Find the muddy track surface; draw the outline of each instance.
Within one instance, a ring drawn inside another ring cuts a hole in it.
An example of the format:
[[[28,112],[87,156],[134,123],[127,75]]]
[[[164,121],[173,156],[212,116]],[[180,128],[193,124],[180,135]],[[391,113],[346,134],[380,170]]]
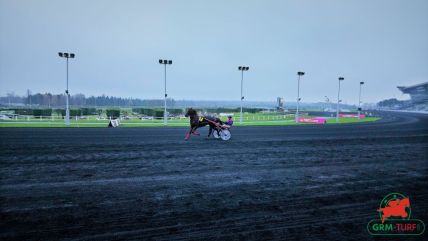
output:
[[[377,209],[382,198],[390,192],[400,192],[410,197],[413,218],[418,218],[428,222],[428,115],[389,113],[382,113],[383,120],[373,123],[338,125],[310,125],[275,127],[235,127],[232,131],[232,139],[226,142],[214,139],[205,139],[207,129],[201,129],[201,137],[195,136],[184,142],[185,128],[132,128],[98,129],[87,128],[55,129],[21,128],[1,129],[0,170],[0,239],[5,240],[267,240],[375,240],[366,230],[367,223],[378,216]]]

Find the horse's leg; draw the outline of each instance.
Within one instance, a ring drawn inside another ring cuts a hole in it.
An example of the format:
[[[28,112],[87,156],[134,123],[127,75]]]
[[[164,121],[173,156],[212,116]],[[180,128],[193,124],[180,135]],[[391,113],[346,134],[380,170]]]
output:
[[[195,126],[191,126],[189,131],[190,132],[186,133],[185,140],[188,140],[190,138],[191,134],[194,130]]]
[[[200,133],[195,130],[198,128],[195,128],[192,133],[194,135],[200,136]]]
[[[198,126],[194,124],[195,120],[193,116],[191,116],[190,119],[190,129],[188,133],[186,133],[185,140],[188,140],[193,132],[194,132],[195,128],[195,126]]]
[[[197,123],[195,126],[194,130],[192,132],[193,135],[195,135],[199,136],[201,134],[195,130],[197,129],[202,126],[201,125],[201,124],[202,123],[198,122]]]
[[[194,129],[192,130],[192,134],[195,135],[200,136],[200,133],[196,131],[197,129],[203,126],[204,125],[200,122],[198,122],[195,126],[194,124]]]
[[[209,137],[210,137],[212,133],[213,129],[212,125],[210,123],[209,128],[208,138]]]

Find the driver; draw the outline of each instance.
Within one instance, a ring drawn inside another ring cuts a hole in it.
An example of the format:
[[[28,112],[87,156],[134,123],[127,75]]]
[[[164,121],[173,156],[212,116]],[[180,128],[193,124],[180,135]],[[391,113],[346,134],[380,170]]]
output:
[[[233,120],[231,114],[230,116],[229,114],[228,119],[224,124],[223,126],[229,128],[233,125]]]

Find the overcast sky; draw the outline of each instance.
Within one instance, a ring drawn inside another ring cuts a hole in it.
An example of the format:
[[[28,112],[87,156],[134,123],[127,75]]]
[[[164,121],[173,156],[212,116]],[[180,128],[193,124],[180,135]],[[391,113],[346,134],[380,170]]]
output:
[[[169,97],[177,99],[218,100],[239,100],[241,75],[237,68],[240,64],[250,66],[250,70],[244,73],[244,94],[247,100],[274,101],[278,95],[289,101],[295,101],[297,93],[297,71],[306,71],[301,83],[302,102],[324,101],[324,95],[333,100],[337,99],[338,76],[345,77],[341,93],[344,103],[357,103],[359,82],[364,80],[363,95],[364,102],[375,102],[387,98],[407,98],[397,90],[396,85],[410,85],[428,81],[428,0],[422,0],[277,0],[243,1],[223,0],[210,1],[170,0],[107,1],[17,0],[0,0],[0,96],[10,92],[23,96],[28,88],[33,92],[63,93],[65,89],[65,60],[58,57],[57,52],[62,51],[76,53],[76,58],[70,61],[70,94],[82,93],[86,95],[108,95],[143,98],[163,98],[164,78],[163,66],[158,64],[158,58],[173,59],[173,64],[167,67],[167,86]]]

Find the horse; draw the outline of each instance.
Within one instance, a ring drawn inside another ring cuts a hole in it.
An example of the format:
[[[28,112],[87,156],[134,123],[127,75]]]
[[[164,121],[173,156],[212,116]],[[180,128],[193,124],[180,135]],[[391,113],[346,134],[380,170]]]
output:
[[[407,210],[405,209],[410,207],[410,202],[408,197],[406,197],[402,199],[393,200],[389,201],[388,205],[384,208],[380,208],[376,211],[381,212],[382,220],[381,219],[382,223],[388,218],[392,217],[392,216],[396,217],[400,217],[404,218],[408,216],[409,214],[405,211]]]
[[[195,135],[201,135],[195,130],[198,128],[203,127],[207,125],[209,125],[209,131],[208,136],[209,138],[212,133],[213,129],[217,129],[218,125],[223,125],[222,121],[218,118],[209,116],[198,116],[197,111],[191,108],[189,108],[186,113],[184,117],[190,117],[190,128],[189,132],[185,135],[185,140],[188,140],[192,134]]]

